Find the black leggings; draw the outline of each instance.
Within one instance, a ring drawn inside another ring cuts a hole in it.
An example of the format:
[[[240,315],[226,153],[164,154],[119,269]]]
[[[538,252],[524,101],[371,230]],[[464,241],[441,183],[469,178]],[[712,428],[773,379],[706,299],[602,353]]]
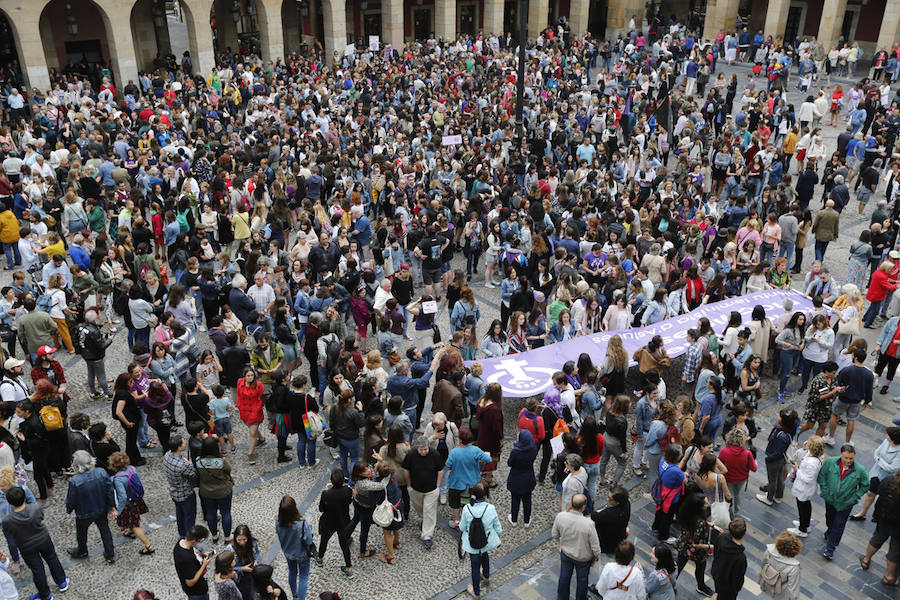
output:
[[[542,454],[538,479],[542,484],[544,482],[552,456],[552,449],[550,441],[550,435],[546,435],[541,444]]]
[[[317,556],[321,559],[324,555],[326,551],[328,543],[333,534],[337,534],[339,543],[343,554],[345,566],[348,569],[352,567],[350,552],[350,547],[349,538],[345,532],[346,525],[340,525],[336,528],[326,525],[320,525],[320,542]]]
[[[701,561],[694,561],[695,565],[695,577],[698,587],[705,585],[705,571],[707,562],[705,559]],[[677,566],[676,579],[685,566],[688,560],[687,556],[683,556],[679,553],[677,560]]]
[[[39,448],[37,444],[32,446],[31,454],[33,469],[33,478],[38,485],[39,493],[39,499],[45,500],[48,495],[48,489],[53,489],[53,482],[51,472],[48,464],[49,456],[49,449],[42,443]]]
[[[808,532],[811,519],[811,501],[803,501],[799,500],[796,500],[799,516],[799,530],[804,533]]]
[[[889,355],[885,352],[881,352],[878,356],[874,371],[876,376],[880,377],[886,366],[887,370],[886,380],[891,383],[897,370],[898,365],[900,365],[900,358],[896,358]]]

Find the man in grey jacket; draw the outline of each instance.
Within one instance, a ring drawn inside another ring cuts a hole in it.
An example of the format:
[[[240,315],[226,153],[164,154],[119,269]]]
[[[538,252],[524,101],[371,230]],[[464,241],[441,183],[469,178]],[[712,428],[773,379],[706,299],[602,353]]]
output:
[[[601,549],[597,532],[592,520],[582,514],[588,499],[584,494],[575,494],[567,510],[557,514],[552,529],[552,539],[559,549],[561,564],[557,595],[558,600],[569,600],[571,578],[574,570],[576,577],[576,600],[586,600],[588,591],[588,578],[591,565],[601,557]]]
[[[783,257],[788,259],[788,268],[790,268],[794,259],[794,251],[799,225],[798,215],[801,214],[801,208],[799,204],[795,203],[791,205],[790,212],[784,214],[778,219],[778,223],[781,228],[781,235],[779,247],[778,257]]]

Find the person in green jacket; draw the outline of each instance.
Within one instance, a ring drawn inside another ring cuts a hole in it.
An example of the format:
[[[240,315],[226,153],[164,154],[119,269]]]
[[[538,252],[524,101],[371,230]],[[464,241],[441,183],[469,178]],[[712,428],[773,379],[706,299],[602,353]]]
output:
[[[832,561],[835,548],[840,542],[851,511],[856,502],[865,494],[869,487],[869,475],[863,467],[855,464],[855,450],[853,445],[846,444],[841,447],[840,457],[827,458],[820,470],[817,481],[820,487],[821,498],[825,501],[827,530],[825,534],[827,545],[822,557]]]

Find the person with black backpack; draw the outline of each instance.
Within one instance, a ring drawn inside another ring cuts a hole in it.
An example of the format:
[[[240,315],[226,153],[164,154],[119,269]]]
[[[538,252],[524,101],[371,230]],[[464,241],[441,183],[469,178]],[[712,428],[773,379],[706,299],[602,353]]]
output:
[[[489,552],[501,545],[500,536],[502,529],[496,508],[485,500],[488,490],[484,482],[478,482],[470,488],[471,503],[466,505],[462,511],[459,526],[461,533],[461,546],[463,551],[469,554],[471,566],[471,573],[472,583],[467,586],[467,590],[470,596],[477,600],[481,594],[481,582],[489,586],[490,569]]]

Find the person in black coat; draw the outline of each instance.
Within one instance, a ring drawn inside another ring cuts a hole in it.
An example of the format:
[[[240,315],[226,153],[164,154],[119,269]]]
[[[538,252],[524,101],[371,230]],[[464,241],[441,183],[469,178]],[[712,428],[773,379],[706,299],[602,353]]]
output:
[[[720,535],[714,543],[714,551],[711,572],[715,586],[716,595],[719,600],[736,600],[743,587],[745,574],[747,569],[747,560],[742,542],[747,529],[745,519],[737,517],[729,523],[727,535]]]
[[[630,502],[627,490],[619,485],[611,489],[608,495],[607,504],[603,509],[592,511],[590,516],[594,523],[600,543],[601,550],[609,556],[613,555],[619,543],[628,537],[627,529],[631,512]]]
[[[346,484],[344,473],[339,467],[332,471],[330,478],[332,486],[323,491],[319,503],[319,509],[322,514],[318,523],[320,539],[318,554],[315,560],[317,565],[322,565],[328,542],[333,534],[337,534],[340,546],[343,554],[345,565],[340,568],[345,575],[351,574],[350,545],[346,530],[350,520],[350,515],[349,511],[353,496],[352,491]]]
[[[235,388],[238,380],[246,367],[250,365],[250,355],[245,345],[239,343],[238,333],[233,331],[226,334],[226,341],[228,345],[223,349],[222,354],[221,361],[223,369],[220,374],[220,381],[225,387]]]
[[[91,425],[89,416],[83,413],[74,413],[69,416],[69,424],[68,437],[70,449],[72,453],[81,450],[91,453],[90,442],[87,431]]]
[[[534,464],[539,448],[529,430],[519,430],[518,439],[511,452],[507,462],[510,469],[507,481],[507,488],[511,494],[511,513],[508,519],[513,525],[517,523],[520,501],[523,509],[523,520],[526,527],[531,523],[532,493],[536,485],[536,480],[534,472]]]

